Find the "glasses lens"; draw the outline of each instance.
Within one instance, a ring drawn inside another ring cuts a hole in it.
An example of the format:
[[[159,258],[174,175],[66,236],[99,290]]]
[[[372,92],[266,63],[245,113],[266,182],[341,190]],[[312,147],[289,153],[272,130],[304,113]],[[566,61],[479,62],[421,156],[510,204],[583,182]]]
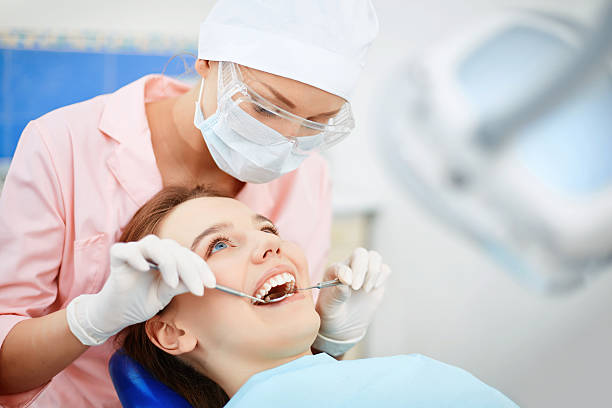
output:
[[[304,136],[313,136],[321,133],[321,129],[315,129],[305,126],[298,120],[285,117],[272,106],[268,106],[248,100],[235,100],[240,109],[261,123],[273,129],[287,138],[291,139]]]
[[[325,121],[312,121],[299,117],[276,106],[250,89],[236,77],[232,79],[242,85],[226,93],[226,101],[256,121],[276,131],[279,135],[291,141],[297,151],[307,153],[324,149],[333,145],[344,138],[353,129],[353,122],[350,107],[347,102],[337,115]],[[239,117],[230,114],[228,119],[232,122]],[[252,128],[247,134],[255,132]],[[226,109],[232,109],[226,105]],[[245,126],[237,126],[243,128]]]

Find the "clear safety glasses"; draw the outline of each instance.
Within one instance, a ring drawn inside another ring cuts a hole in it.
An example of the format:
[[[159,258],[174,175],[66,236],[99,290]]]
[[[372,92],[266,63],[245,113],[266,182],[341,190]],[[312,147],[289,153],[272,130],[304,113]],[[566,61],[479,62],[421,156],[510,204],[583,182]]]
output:
[[[277,106],[260,95],[244,81],[239,65],[229,62],[221,61],[219,65],[218,96],[218,108],[220,112],[232,112],[236,107],[261,123],[276,131],[294,144],[294,149],[305,153],[324,150],[339,142],[349,134],[354,128],[354,122],[349,102],[345,103],[337,114],[324,123],[312,121],[296,115]],[[227,119],[232,127],[232,120],[239,120],[239,115],[228,115]],[[235,125],[239,127],[244,127],[240,124]]]

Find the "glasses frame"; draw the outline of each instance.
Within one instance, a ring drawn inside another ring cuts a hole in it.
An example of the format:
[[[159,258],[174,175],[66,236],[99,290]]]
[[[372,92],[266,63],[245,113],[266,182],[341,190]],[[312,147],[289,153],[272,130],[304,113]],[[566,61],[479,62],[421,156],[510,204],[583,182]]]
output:
[[[266,99],[245,83],[239,65],[232,62],[219,61],[218,76],[218,103],[220,107],[227,103],[240,104],[244,102],[252,103],[281,118],[299,125],[316,133],[323,133],[323,141],[317,150],[329,148],[345,138],[354,128],[355,124],[350,104],[349,102],[345,102],[338,113],[326,124],[309,120],[294,114],[278,106]],[[298,144],[301,136],[282,135],[287,139]]]

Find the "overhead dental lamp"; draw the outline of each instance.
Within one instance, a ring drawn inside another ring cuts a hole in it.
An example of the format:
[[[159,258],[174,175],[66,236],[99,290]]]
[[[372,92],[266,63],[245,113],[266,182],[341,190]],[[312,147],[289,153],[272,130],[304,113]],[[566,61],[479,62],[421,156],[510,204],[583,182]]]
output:
[[[612,267],[612,76],[610,52],[612,48],[612,3],[605,3],[598,26],[589,28],[565,18],[540,12],[511,12],[486,18],[398,69],[389,79],[378,116],[383,133],[382,153],[389,169],[417,200],[436,215],[471,238],[524,284],[542,292],[563,292],[579,287],[591,277]]]

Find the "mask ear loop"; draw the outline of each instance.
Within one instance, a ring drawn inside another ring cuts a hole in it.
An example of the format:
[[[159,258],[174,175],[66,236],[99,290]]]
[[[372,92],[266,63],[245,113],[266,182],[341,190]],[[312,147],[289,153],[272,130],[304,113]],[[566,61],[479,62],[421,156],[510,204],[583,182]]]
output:
[[[204,79],[205,78],[202,78],[199,91],[198,99],[196,102],[196,109],[200,109],[202,113],[202,117],[206,119],[204,115],[204,112],[201,106],[201,100],[203,95]],[[222,74],[221,70],[222,70],[221,64],[224,62],[220,61],[218,63],[218,86],[219,90],[221,87],[221,77]],[[219,103],[217,103],[217,111],[219,108]]]
[[[200,105],[200,109],[201,107],[201,100],[203,93],[204,78],[202,78],[200,86],[198,99],[196,103],[199,105]]]
[[[201,105],[201,101],[203,93],[204,79],[205,78],[202,78],[199,91],[199,95],[197,101],[195,102],[196,118],[197,116],[198,109],[201,115],[202,119],[206,119],[204,115],[204,112]]]

